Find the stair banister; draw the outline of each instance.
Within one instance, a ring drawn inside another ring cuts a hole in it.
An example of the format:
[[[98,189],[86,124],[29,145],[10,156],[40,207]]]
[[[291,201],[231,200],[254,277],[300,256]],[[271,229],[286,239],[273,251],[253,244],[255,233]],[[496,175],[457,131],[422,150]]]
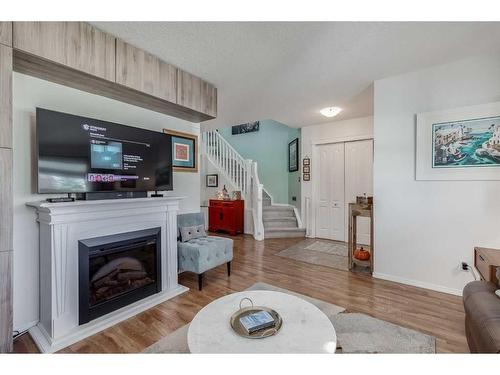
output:
[[[264,239],[264,230],[262,218],[262,186],[258,177],[257,170],[257,163],[251,160],[243,158],[216,130],[202,132],[201,139],[203,145],[201,149],[210,161],[219,171],[226,179],[230,181],[234,188],[241,191],[243,197],[252,213],[254,228],[253,227],[254,237],[258,240]]]
[[[254,224],[254,238],[257,240],[264,240],[264,232],[262,208],[262,194],[263,186],[260,182],[258,175],[256,162],[252,162],[251,174],[252,184],[252,213]]]

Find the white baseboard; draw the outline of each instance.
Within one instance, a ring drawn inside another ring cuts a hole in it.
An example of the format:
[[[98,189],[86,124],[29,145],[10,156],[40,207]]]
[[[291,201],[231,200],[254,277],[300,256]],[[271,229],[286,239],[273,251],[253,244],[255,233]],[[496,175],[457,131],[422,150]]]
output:
[[[79,326],[75,331],[63,337],[52,339],[40,323],[28,330],[35,343],[42,353],[53,353],[68,346],[94,334],[118,323],[142,312],[172,298],[189,290],[189,288],[179,285],[175,288],[168,291],[158,293],[143,299],[106,315],[98,318],[84,325]]]
[[[450,288],[435,284],[425,282],[417,280],[403,278],[398,276],[390,275],[374,272],[372,276],[375,278],[391,281],[399,283],[413,286],[431,290],[444,293],[460,296],[462,296],[462,290]]]

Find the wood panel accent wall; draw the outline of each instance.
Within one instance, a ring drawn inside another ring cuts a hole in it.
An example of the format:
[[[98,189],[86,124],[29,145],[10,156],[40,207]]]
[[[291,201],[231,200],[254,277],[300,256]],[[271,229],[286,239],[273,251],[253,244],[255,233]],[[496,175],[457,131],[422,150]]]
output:
[[[92,93],[162,113],[196,123],[214,118],[198,111],[195,111],[138,91],[88,74],[71,69],[59,64],[54,64],[30,54],[14,50],[14,71],[33,76],[63,85]]]
[[[201,110],[202,112],[214,117],[217,117],[217,88],[213,85],[207,82],[203,81],[202,80],[201,97]]]
[[[12,22],[0,22],[0,44],[3,44],[12,47]]]
[[[198,77],[179,69],[151,54],[103,32],[84,22],[14,22],[12,29],[12,43],[14,51],[14,70],[115,99],[194,122],[200,122],[215,118],[217,114],[217,89],[211,84]]]
[[[197,111],[201,111],[201,105],[202,85],[202,81],[200,78],[179,69],[177,79],[177,104],[189,108],[193,109]]]
[[[7,252],[0,252],[0,332],[0,353],[7,353],[12,351],[13,345],[13,330],[12,323],[13,319],[12,300],[12,270],[13,254],[12,250]]]
[[[13,48],[18,49],[92,75],[111,81],[115,81],[115,38],[84,22],[14,22],[13,35]]]
[[[13,250],[13,234],[12,232],[13,228],[12,224],[13,212],[12,179],[12,149],[8,148],[0,148],[0,252],[10,251]]]
[[[177,90],[177,68],[169,64],[164,62],[155,56],[118,39],[117,38],[116,49],[116,82],[125,86],[168,101],[176,104]]]
[[[12,259],[13,255],[12,251],[13,247],[12,242],[13,205],[12,190],[12,66],[13,56],[12,49],[5,45],[0,44],[0,353],[8,352],[12,351],[12,334],[13,326],[12,303]]]
[[[12,49],[4,45],[0,45],[0,147],[8,148],[12,148],[12,124],[11,126],[12,118],[12,68],[13,60]]]

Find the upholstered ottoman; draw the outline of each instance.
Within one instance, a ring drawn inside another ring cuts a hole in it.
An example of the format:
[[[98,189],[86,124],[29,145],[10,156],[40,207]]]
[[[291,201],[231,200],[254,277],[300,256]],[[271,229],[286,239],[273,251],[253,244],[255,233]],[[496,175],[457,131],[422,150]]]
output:
[[[179,240],[178,243],[178,268],[179,272],[189,271],[198,274],[198,280],[199,290],[202,290],[203,278],[204,272],[226,263],[227,267],[228,276],[230,276],[231,263],[233,256],[233,240],[228,238],[212,236],[191,239],[185,242],[181,242],[180,233],[182,227],[192,227],[198,225],[204,225],[204,218],[202,213],[195,213],[193,214],[186,214],[178,215]]]

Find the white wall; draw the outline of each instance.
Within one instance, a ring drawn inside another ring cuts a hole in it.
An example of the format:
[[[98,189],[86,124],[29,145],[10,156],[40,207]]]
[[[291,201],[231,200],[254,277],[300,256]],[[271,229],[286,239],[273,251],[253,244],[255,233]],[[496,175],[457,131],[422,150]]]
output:
[[[311,182],[301,181],[301,215],[303,223],[308,227],[309,234],[312,220],[312,206],[306,211],[306,204],[310,205],[315,169],[315,164],[313,158],[313,144],[341,142],[361,138],[373,138],[373,117],[364,117],[347,120],[337,121],[316,125],[313,125],[301,128],[301,144],[300,151],[301,155],[300,164],[300,171],[302,171],[302,159],[308,156],[311,160]],[[309,211],[310,221],[306,216]]]
[[[458,269],[459,262],[463,260],[473,264],[473,246],[500,247],[500,181],[415,181],[415,113],[433,111],[477,104],[500,101],[500,56],[469,59],[412,73],[375,81],[374,130],[375,141],[374,160],[375,239],[375,276],[433,289],[459,294],[466,283],[472,279],[471,275]]]
[[[199,125],[120,102],[20,74],[15,73],[13,79],[13,116],[14,140],[13,155],[14,173],[13,178],[14,200],[14,330],[25,330],[38,321],[38,229],[34,210],[26,207],[25,202],[43,200],[50,195],[38,195],[34,193],[36,184],[35,166],[35,107],[40,107],[158,131],[166,128],[199,135]],[[181,205],[181,212],[200,212],[200,173],[174,173],[174,190],[166,193],[167,195],[186,196]]]
[[[200,163],[200,183],[201,205],[208,205],[208,201],[211,199],[215,199],[218,191],[222,190],[225,184],[225,186],[231,196],[232,191],[236,190],[229,179],[226,179],[220,172],[208,159],[208,158],[202,155]],[[218,174],[218,187],[206,187],[206,174]]]

